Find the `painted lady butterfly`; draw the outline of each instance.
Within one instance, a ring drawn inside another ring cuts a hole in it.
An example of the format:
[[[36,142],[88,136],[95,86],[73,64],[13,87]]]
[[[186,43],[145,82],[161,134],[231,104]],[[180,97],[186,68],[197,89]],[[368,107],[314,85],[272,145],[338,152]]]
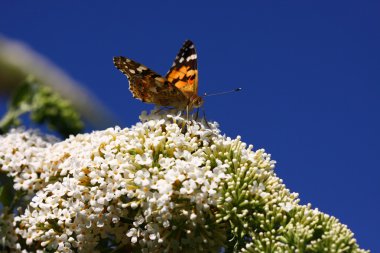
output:
[[[194,45],[190,40],[186,40],[176,57],[172,66],[169,70],[165,77],[158,74],[145,66],[127,58],[121,56],[113,58],[114,64],[121,72],[127,76],[130,86],[130,90],[134,97],[146,103],[152,103],[161,106],[167,106],[176,108],[181,110],[188,109],[199,108],[203,103],[202,97],[198,96],[198,82],[197,55]]]

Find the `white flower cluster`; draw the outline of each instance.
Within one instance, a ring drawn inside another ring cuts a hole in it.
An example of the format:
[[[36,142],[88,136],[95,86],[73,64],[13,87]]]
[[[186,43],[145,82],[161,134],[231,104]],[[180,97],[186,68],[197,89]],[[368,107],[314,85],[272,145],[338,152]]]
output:
[[[50,183],[38,191],[23,215],[15,217],[16,232],[25,239],[27,245],[38,243],[40,247],[63,252],[94,250],[103,239],[111,236],[112,241],[107,244],[120,248],[140,247],[148,251],[198,251],[221,247],[225,238],[225,226],[216,224],[213,212],[220,194],[219,189],[228,177],[225,170],[231,165],[217,158],[220,150],[231,146],[232,140],[221,135],[215,123],[204,124],[198,121],[187,122],[179,116],[156,113],[148,115],[144,112],[141,116],[142,122],[130,128],[121,129],[117,127],[91,133],[72,136],[67,140],[53,144],[44,141],[32,132],[13,132],[3,137],[0,153],[1,170],[8,172],[23,189],[37,189],[33,186],[37,181],[25,180],[24,169],[28,169],[28,178],[38,178]],[[254,159],[253,151],[247,152],[247,159]],[[17,162],[19,153],[24,155],[21,162]],[[3,140],[14,140],[10,143]]]
[[[273,171],[275,163],[263,149],[254,151],[238,138],[232,139],[220,134],[216,123],[188,120],[166,111],[154,111],[149,115],[145,112],[140,116],[141,122],[130,128],[121,129],[117,127],[91,133],[74,136],[60,142],[50,137],[41,137],[38,133],[31,131],[14,130],[4,136],[0,136],[0,170],[13,178],[15,190],[33,197],[26,209],[15,215],[11,211],[0,217],[1,245],[14,252],[117,252],[218,252],[223,248],[231,251],[260,252],[295,252],[305,248],[312,252],[320,252],[349,247],[350,252],[363,252],[358,247],[351,231],[334,218],[311,209],[311,206],[300,206],[297,194],[289,191]]]
[[[18,129],[12,129],[10,133],[4,136],[0,136],[0,171],[5,172],[10,176],[14,178],[14,186],[15,190],[21,190],[32,194],[36,191],[42,188],[48,183],[48,179],[56,173],[50,169],[50,165],[45,160],[46,154],[46,150],[50,148],[53,144],[59,140],[51,136],[43,136],[37,131],[26,131],[21,128]]]

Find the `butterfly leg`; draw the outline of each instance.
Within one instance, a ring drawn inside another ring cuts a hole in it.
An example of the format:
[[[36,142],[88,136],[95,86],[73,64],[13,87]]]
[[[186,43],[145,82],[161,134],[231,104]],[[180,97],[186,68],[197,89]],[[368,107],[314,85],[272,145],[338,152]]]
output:
[[[182,133],[185,129],[185,127],[188,122],[189,118],[189,108],[187,105],[186,110],[186,120],[183,121],[182,126]]]
[[[195,121],[199,120],[198,119],[199,113],[199,108],[197,108],[195,116]]]
[[[186,112],[186,119],[183,120],[181,128],[183,133],[186,132],[186,126],[189,122],[189,106],[186,106],[186,110],[183,111]],[[181,111],[182,113],[182,110]]]
[[[166,110],[170,110],[168,111],[175,109],[175,108],[168,106],[156,106],[154,110],[155,110],[154,113],[155,114],[159,114],[163,111]]]
[[[203,114],[203,118],[208,128],[211,128],[209,124],[208,123],[207,119],[206,118],[206,114],[204,108],[202,108]]]
[[[186,109],[186,121],[190,120],[189,119],[189,107],[187,104]]]
[[[166,108],[159,106],[157,106],[153,109],[155,110],[154,114],[158,114]]]

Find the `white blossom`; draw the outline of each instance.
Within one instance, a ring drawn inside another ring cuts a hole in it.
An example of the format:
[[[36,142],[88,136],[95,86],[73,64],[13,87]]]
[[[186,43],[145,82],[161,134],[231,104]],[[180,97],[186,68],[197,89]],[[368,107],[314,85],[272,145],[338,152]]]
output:
[[[242,142],[240,137],[233,139],[220,134],[217,123],[191,119],[187,121],[179,114],[154,110],[150,115],[143,111],[140,117],[141,121],[130,128],[122,129],[118,127],[70,137],[63,141],[42,136],[36,132],[30,131],[14,130],[0,138],[0,170],[13,178],[15,189],[26,191],[33,198],[22,214],[7,216],[7,225],[12,224],[14,228],[6,232],[8,236],[1,238],[21,252],[21,245],[16,243],[16,236],[23,238],[28,246],[32,245],[36,252],[50,251],[61,252],[94,252],[103,240],[108,238],[108,245],[129,251],[154,252],[175,252],[218,251],[225,243],[228,226],[232,226],[235,221],[245,229],[249,229],[249,223],[244,219],[255,213],[247,208],[259,205],[261,211],[281,210],[280,216],[297,209],[297,194],[290,193],[272,171],[275,163],[263,149],[252,151],[253,147]],[[301,211],[313,217],[321,214],[306,207]],[[257,212],[256,224],[264,216]],[[290,224],[286,229],[293,229]]]

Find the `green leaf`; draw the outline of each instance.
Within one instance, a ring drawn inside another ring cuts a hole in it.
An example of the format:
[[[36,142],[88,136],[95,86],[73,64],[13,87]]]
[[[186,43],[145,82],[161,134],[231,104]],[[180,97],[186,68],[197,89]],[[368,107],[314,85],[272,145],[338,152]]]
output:
[[[18,126],[21,124],[21,116],[26,113],[30,113],[30,117],[32,121],[38,124],[46,124],[50,129],[58,132],[65,137],[67,137],[71,134],[76,134],[82,131],[84,125],[78,113],[74,108],[69,101],[61,97],[58,93],[53,91],[50,87],[38,84],[33,78],[28,77],[25,81],[16,91],[11,98],[9,105],[8,111],[4,117],[0,120],[0,133],[6,133],[10,128]]]
[[[0,202],[5,206],[10,206],[13,200],[15,195],[15,191],[13,188],[13,181],[8,177],[4,174],[1,173],[0,176]]]
[[[34,95],[34,91],[31,83],[30,81],[32,80],[26,80],[15,92],[12,96],[11,99],[9,106],[10,109],[12,110],[16,110],[24,105],[30,104],[32,99]]]

